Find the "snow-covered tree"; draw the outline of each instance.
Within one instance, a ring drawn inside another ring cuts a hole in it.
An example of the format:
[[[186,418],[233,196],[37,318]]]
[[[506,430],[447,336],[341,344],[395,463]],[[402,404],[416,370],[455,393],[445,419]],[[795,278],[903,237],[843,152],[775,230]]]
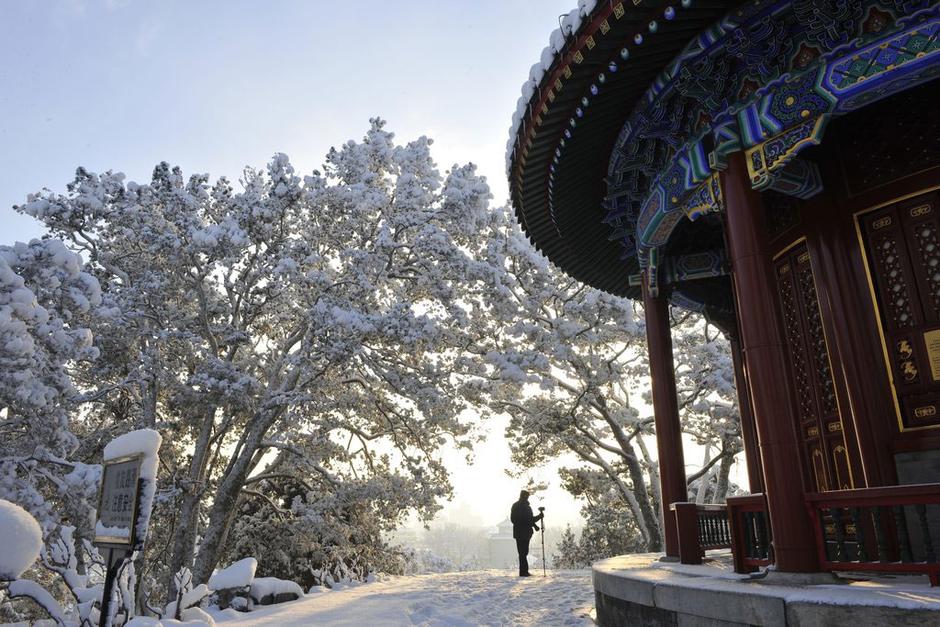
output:
[[[700,469],[688,476],[690,500],[701,503],[722,503],[731,489],[729,475],[736,456],[743,451],[739,410],[729,341],[722,332],[699,315],[673,309],[672,331],[677,388],[683,432],[705,449]],[[699,461],[687,458],[685,462],[694,464]]]
[[[632,513],[614,485],[602,471],[585,467],[574,469],[562,469],[561,475],[564,488],[583,503],[581,513],[584,519],[584,525],[577,538],[569,527],[559,545],[554,560],[557,568],[587,568],[594,561],[612,556],[645,550],[645,543]]]
[[[642,416],[633,404],[642,391],[638,386],[646,367],[643,330],[631,303],[587,287],[559,272],[531,246],[510,216],[503,214],[501,225],[493,230],[488,254],[491,263],[504,269],[500,296],[494,300],[492,311],[500,323],[482,355],[492,365],[498,382],[490,388],[492,405],[511,416],[508,432],[515,462],[526,467],[572,452],[580,461],[602,471],[629,507],[647,546],[656,551],[661,545],[661,532],[657,514],[657,497],[648,487],[655,466],[641,434],[650,432],[651,418]]]
[[[410,483],[395,476],[369,476],[359,480],[352,478],[332,484],[322,477],[309,476],[304,486],[292,476],[300,473],[268,472],[269,477],[257,488],[267,499],[245,499],[240,503],[230,540],[223,554],[223,562],[228,563],[247,556],[259,556],[258,576],[270,576],[296,581],[304,588],[347,579],[362,580],[372,572],[399,574],[405,559],[401,552],[385,543],[383,535],[394,528],[403,515],[420,507],[423,496],[412,491]]]
[[[488,208],[489,190],[472,165],[454,167],[442,177],[431,158],[429,138],[399,145],[376,119],[363,139],[330,151],[322,169],[301,178],[285,155],[276,155],[265,170],[246,169],[238,185],[158,164],[148,184],[129,183],[121,173],[95,174],[80,168],[64,193],[42,190],[17,209],[42,221],[54,238],[0,249],[0,497],[22,505],[39,520],[47,537],[43,565],[63,576],[78,605],[94,596],[90,520],[104,445],[129,431],[151,428],[161,435],[159,476],[146,548],[132,568],[150,589],[122,591],[142,609],[164,590],[167,602],[181,597],[173,591],[174,578],[198,588],[221,562],[254,555],[259,573],[319,582],[366,576],[372,569],[400,567],[406,559],[381,539],[412,512],[427,520],[451,490],[441,447],[468,450],[474,438],[469,416],[506,412],[516,461],[528,466],[568,453],[581,461],[569,474],[569,489],[585,500],[593,547],[614,546],[604,529],[630,529],[620,540],[654,550],[661,545],[657,467],[647,445],[654,423],[645,406],[645,335],[633,303],[582,286],[561,274],[533,249],[507,212]],[[715,450],[702,477],[702,499],[720,493],[725,458],[734,448],[736,410],[727,395],[730,367],[714,329],[695,321],[677,335],[677,372],[687,430]],[[613,500],[609,509],[590,507]]]
[[[532,247],[512,218],[505,214],[489,235],[488,261],[502,270],[498,295],[493,300],[494,329],[477,350],[491,368],[492,383],[485,386],[491,406],[510,415],[508,432],[515,462],[523,467],[540,464],[564,454],[573,455],[591,472],[592,482],[604,481],[610,490],[604,498],[616,497],[633,520],[641,539],[639,546],[658,551],[663,546],[658,471],[649,447],[656,430],[651,410],[645,332],[641,309],[633,303],[590,288],[562,274]],[[722,458],[709,461],[708,469],[741,449],[730,442],[714,446],[723,436],[738,437],[729,424],[736,423],[731,364],[723,338],[700,318],[686,318],[677,325],[675,350],[680,409],[684,424],[699,441],[721,449]]]
[[[246,169],[238,189],[223,177],[213,184],[202,173],[185,180],[179,169],[159,164],[149,184],[128,183],[120,173],[93,174],[81,168],[64,195],[43,190],[17,209],[37,218],[87,260],[85,269],[101,283],[103,304],[87,314],[100,358],[74,373],[89,402],[84,410],[82,454],[92,455],[113,435],[143,426],[163,433],[161,484],[149,550],[163,581],[190,565],[196,582],[206,581],[223,554],[246,499],[298,520],[354,509],[365,519],[399,498],[383,525],[410,509],[429,517],[449,490],[447,472],[436,451],[447,439],[466,447],[469,428],[459,416],[477,391],[453,373],[492,272],[473,255],[481,245],[478,232],[488,220],[488,187],[471,166],[455,167],[442,179],[429,155],[430,140],[423,137],[401,147],[376,119],[364,139],[331,151],[322,170],[301,178],[284,155],[276,155],[265,171]],[[283,501],[274,486],[298,492],[291,502]]]
[[[577,537],[569,524],[565,530],[557,547],[557,553],[552,556],[552,563],[554,568],[559,569],[574,569],[587,567],[578,554],[578,544]]]
[[[100,304],[101,295],[97,279],[83,270],[81,259],[60,241],[49,239],[0,247],[0,497],[17,503],[39,520],[45,534],[51,534],[64,518],[88,529],[97,487],[99,468],[74,462],[70,457],[79,441],[70,429],[69,416],[79,402],[78,394],[67,369],[69,363],[97,358],[98,350],[92,346],[92,334],[81,322],[81,318]]]

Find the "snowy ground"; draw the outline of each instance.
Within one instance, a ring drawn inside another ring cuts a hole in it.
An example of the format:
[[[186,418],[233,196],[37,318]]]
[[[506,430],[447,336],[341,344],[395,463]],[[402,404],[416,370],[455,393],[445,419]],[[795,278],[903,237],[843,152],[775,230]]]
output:
[[[458,627],[476,625],[592,625],[593,595],[590,571],[549,571],[547,577],[520,578],[506,569],[390,578],[386,580],[328,592],[308,595],[303,600],[263,608],[247,614],[227,610],[213,615],[219,624],[235,627],[260,626],[359,625],[413,625]]]

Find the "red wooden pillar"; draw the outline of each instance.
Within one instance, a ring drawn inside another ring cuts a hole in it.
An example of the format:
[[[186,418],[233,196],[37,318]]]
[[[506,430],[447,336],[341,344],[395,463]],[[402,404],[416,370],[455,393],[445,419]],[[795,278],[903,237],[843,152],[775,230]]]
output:
[[[752,409],[745,365],[738,337],[732,336],[729,340],[731,351],[740,418],[742,437],[748,474],[750,492],[755,494],[764,492],[763,475],[761,465],[757,434]]]
[[[652,296],[644,279],[643,286],[643,297],[647,337],[661,489],[665,546],[666,556],[679,557],[679,547],[676,526],[670,507],[671,503],[687,501],[686,475],[679,418],[668,304],[664,295]]]
[[[701,564],[703,555],[699,540],[699,512],[697,503],[680,502],[669,505],[675,519],[680,562],[684,564]]]
[[[728,168],[720,175],[726,212],[726,235],[733,272],[741,345],[747,367],[747,376],[761,454],[765,492],[769,511],[777,569],[786,572],[815,572],[819,570],[813,527],[805,509],[799,448],[794,425],[795,408],[789,380],[786,349],[770,257],[768,251],[764,208],[760,193],[752,189],[743,152],[737,152],[730,157]]]

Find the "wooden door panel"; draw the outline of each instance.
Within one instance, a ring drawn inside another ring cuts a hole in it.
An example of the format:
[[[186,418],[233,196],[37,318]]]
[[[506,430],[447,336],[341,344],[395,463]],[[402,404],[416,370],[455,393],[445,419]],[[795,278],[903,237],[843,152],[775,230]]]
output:
[[[900,415],[899,426],[900,430],[940,427],[940,196],[934,191],[862,214],[858,218],[865,248],[865,256],[872,282],[872,295],[885,343],[884,350]]]
[[[857,460],[857,451],[846,444],[827,343],[824,332],[810,254],[805,239],[790,246],[775,257],[774,266],[783,317],[794,390],[797,402],[799,427],[807,457],[804,472],[810,484],[818,490],[851,489],[854,485],[851,469],[853,460]]]

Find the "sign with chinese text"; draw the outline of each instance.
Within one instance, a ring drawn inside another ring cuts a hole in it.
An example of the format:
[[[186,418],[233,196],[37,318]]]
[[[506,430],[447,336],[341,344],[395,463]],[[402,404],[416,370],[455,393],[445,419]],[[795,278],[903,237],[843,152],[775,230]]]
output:
[[[99,503],[95,531],[95,544],[125,545],[129,546],[133,543],[137,514],[137,505],[138,487],[142,457],[135,456],[115,459],[104,463],[99,496]]]
[[[926,347],[931,370],[932,377],[934,381],[940,380],[940,330],[932,330],[924,333],[924,339]]]

